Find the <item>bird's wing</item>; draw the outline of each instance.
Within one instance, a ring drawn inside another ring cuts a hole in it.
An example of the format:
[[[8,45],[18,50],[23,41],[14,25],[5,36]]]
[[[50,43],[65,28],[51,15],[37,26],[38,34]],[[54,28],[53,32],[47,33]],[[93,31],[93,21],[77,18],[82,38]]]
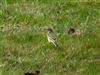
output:
[[[56,35],[53,33],[49,33],[48,37],[52,40],[56,40]]]

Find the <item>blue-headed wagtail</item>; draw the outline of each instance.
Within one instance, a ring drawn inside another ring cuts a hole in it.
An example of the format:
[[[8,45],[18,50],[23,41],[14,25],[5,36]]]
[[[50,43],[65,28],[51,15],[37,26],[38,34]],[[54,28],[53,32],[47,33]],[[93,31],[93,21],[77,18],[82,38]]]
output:
[[[57,43],[57,38],[52,29],[50,28],[48,28],[47,31],[48,31],[47,35],[48,41],[54,44],[56,48],[59,48],[59,45]]]

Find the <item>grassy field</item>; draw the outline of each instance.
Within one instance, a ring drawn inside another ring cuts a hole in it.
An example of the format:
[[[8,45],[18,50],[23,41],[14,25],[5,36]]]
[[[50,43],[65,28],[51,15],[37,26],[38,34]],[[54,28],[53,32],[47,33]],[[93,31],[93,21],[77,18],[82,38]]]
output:
[[[0,75],[23,75],[24,72],[30,71],[38,69],[44,74],[42,75],[100,75],[100,3],[94,2],[68,2],[65,0],[13,0],[0,0]],[[47,31],[45,29],[49,27],[51,27],[57,35],[57,39],[60,46],[60,49],[56,49],[54,45],[48,42],[46,35]],[[68,30],[70,27],[74,28],[75,32],[71,34],[68,34]]]

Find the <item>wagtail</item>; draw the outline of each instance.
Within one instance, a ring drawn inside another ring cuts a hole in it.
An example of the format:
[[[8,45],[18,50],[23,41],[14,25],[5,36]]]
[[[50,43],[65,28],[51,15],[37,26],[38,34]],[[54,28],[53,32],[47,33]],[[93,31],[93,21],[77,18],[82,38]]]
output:
[[[57,43],[57,38],[52,29],[50,28],[48,28],[47,31],[48,31],[47,35],[48,41],[54,44],[56,48],[59,48],[59,45]]]

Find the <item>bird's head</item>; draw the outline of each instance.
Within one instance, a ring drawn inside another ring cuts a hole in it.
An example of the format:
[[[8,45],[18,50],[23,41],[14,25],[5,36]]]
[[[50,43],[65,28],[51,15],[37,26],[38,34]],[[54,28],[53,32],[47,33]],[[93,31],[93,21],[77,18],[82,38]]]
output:
[[[47,30],[48,32],[52,32],[54,31],[50,28],[48,28]]]

